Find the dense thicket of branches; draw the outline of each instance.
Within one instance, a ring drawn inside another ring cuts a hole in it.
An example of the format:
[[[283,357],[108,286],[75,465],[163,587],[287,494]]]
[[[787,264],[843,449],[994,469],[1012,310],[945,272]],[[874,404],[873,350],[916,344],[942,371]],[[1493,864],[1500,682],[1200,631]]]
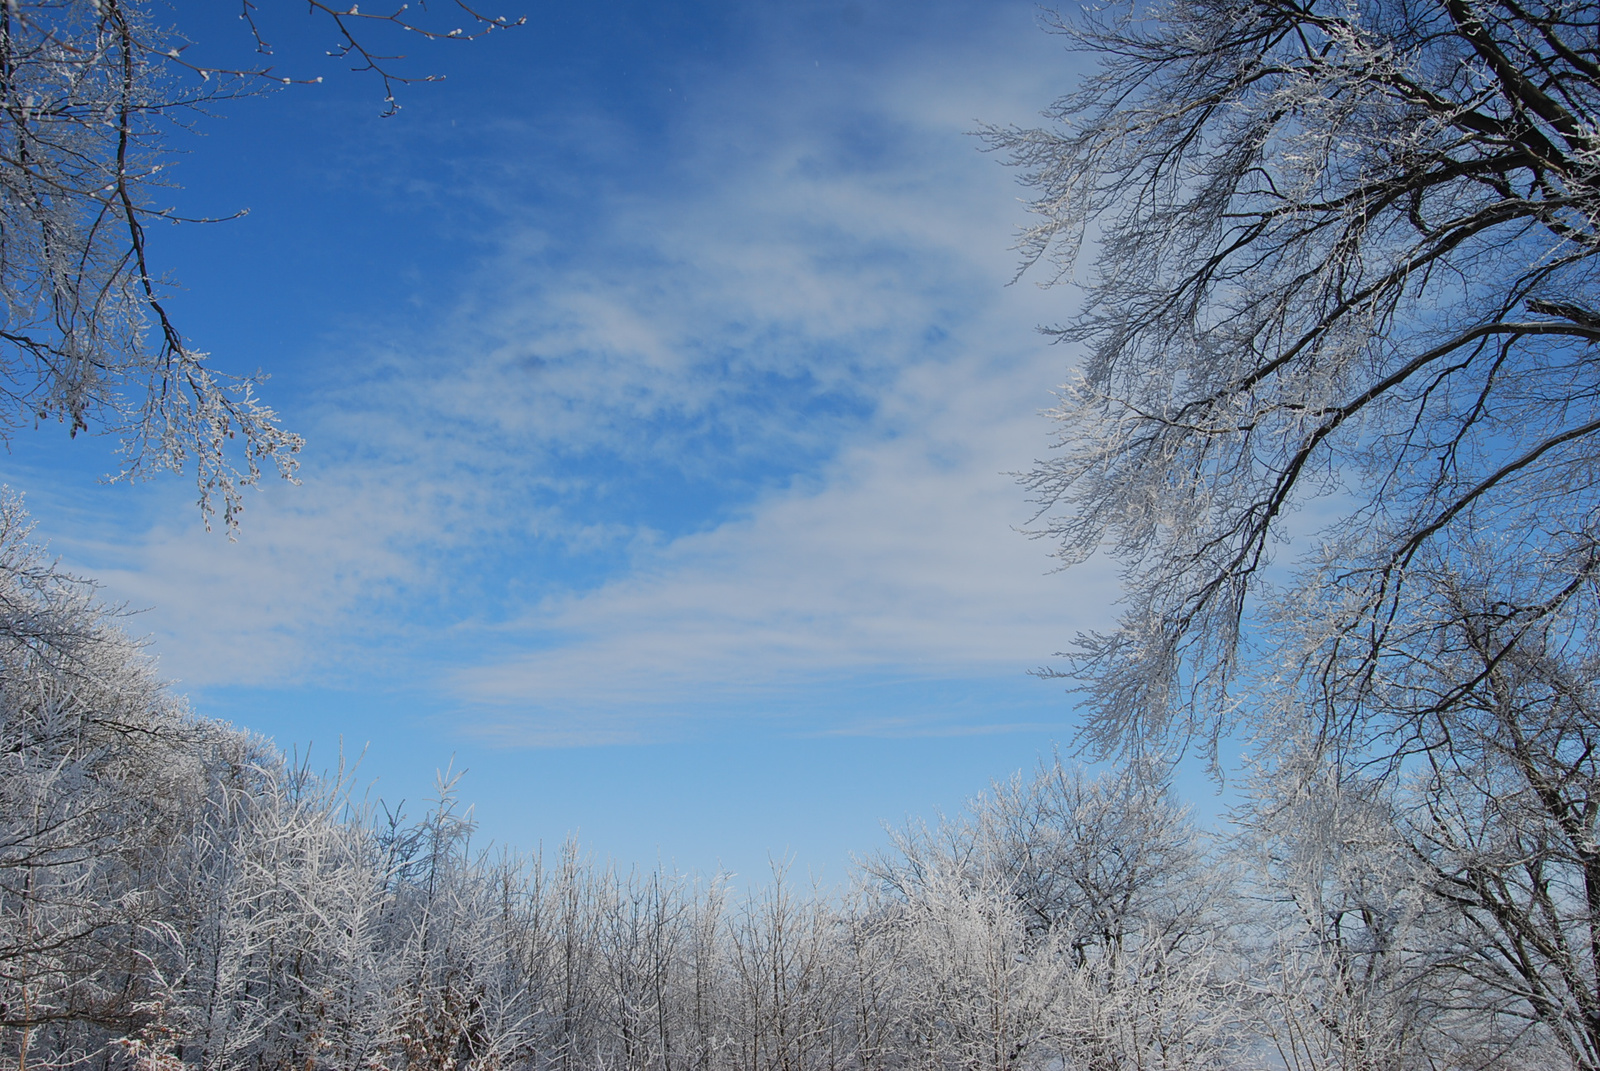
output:
[[[471,820],[448,791],[416,822],[353,803],[344,780],[293,767],[262,740],[194,716],[165,690],[86,585],[57,571],[28,545],[22,515],[12,502],[0,514],[0,1065],[27,1068],[242,1071],[477,1071],[612,1068],[628,1071],[1094,1071],[1288,1066],[1297,1069],[1595,1066],[1570,1035],[1579,1009],[1530,1015],[1536,1002],[1577,999],[1557,957],[1533,961],[1542,990],[1508,997],[1503,973],[1520,969],[1521,934],[1484,948],[1503,910],[1566,892],[1476,876],[1516,870],[1495,846],[1526,826],[1510,808],[1488,836],[1464,843],[1453,800],[1431,781],[1401,793],[1324,767],[1318,791],[1267,800],[1272,812],[1231,855],[1196,829],[1166,793],[1134,773],[1090,779],[1057,763],[998,785],[957,819],[907,828],[843,890],[801,889],[783,874],[736,894],[726,880],[613,870],[566,848],[552,860],[473,852]],[[1550,688],[1548,671],[1528,665],[1518,687]],[[1571,844],[1550,844],[1552,874]]]
[[[73,431],[104,431],[121,438],[124,475],[193,468],[205,514],[219,507],[230,526],[240,505],[239,487],[258,481],[263,465],[291,477],[301,443],[253,393],[255,380],[220,374],[179,330],[162,302],[168,283],[146,240],[152,223],[179,221],[164,179],[173,154],[170,137],[209,103],[292,81],[268,65],[231,70],[204,67],[181,35],[160,22],[161,6],[144,0],[11,0],[0,6],[0,436],[42,421],[61,421]],[[428,14],[426,4],[369,10],[312,0],[307,6],[330,25],[334,54],[379,77],[392,111],[396,84],[415,76],[373,42],[375,37],[468,38],[508,23],[476,12],[459,0]],[[240,14],[254,30],[258,4],[241,0]],[[259,50],[269,51],[258,31],[253,39]]]
[[[1587,593],[1597,556],[1594,463],[1600,427],[1600,279],[1600,48],[1600,9],[1583,0],[1526,4],[1491,0],[1217,0],[1117,5],[1061,23],[1098,70],[1050,111],[1051,127],[990,132],[1034,186],[1039,221],[1023,238],[1029,262],[1050,258],[1068,272],[1092,226],[1096,253],[1084,313],[1061,334],[1086,345],[1081,377],[1063,393],[1061,450],[1031,475],[1064,558],[1076,562],[1106,545],[1128,565],[1129,607],[1117,632],[1082,638],[1077,670],[1094,684],[1094,743],[1109,748],[1213,735],[1235,705],[1241,623],[1265,587],[1273,540],[1287,537],[1295,508],[1315,504],[1314,519],[1292,521],[1319,541],[1272,637],[1298,633],[1278,671],[1313,675],[1331,723],[1362,722],[1361,691],[1374,664],[1397,639],[1390,625],[1412,595],[1413,572],[1471,568],[1495,577],[1507,609],[1546,614]],[[1321,592],[1320,614],[1296,612],[1306,592]]]
[[[1458,1058],[1478,1063],[1546,1038],[1572,1066],[1600,1067],[1600,757],[1596,754],[1600,416],[1600,10],[1593,2],[1484,0],[1176,0],[1117,5],[1059,23],[1098,63],[1097,72],[1049,113],[1049,128],[990,131],[1037,192],[1025,255],[1069,271],[1086,240],[1096,248],[1084,312],[1059,334],[1084,346],[1082,373],[1062,396],[1060,451],[1031,474],[1051,534],[1069,562],[1106,549],[1126,564],[1128,607],[1116,632],[1082,637],[1070,668],[1089,696],[1088,744],[1102,751],[1165,755],[1197,740],[1212,752],[1246,710],[1256,781],[1245,819],[1276,898],[1321,936],[1319,951],[1278,956],[1284,979],[1303,969],[1323,977],[1325,1008],[1339,1008],[1338,1059],[1406,1065],[1424,1036],[1474,1037]],[[1273,543],[1295,540],[1295,568],[1270,571]],[[1324,1043],[1295,1033],[1278,1039],[1299,1060]]]

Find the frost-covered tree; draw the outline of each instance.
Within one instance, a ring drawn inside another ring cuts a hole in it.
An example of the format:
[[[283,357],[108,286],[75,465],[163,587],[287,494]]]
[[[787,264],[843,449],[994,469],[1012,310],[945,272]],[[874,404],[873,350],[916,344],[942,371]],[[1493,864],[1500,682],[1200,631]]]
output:
[[[1276,769],[1257,786],[1256,805],[1247,814],[1240,846],[1251,881],[1237,921],[1237,938],[1249,951],[1254,1028],[1284,1066],[1299,1071],[1386,1071],[1427,1065],[1429,1053],[1442,1057],[1458,1053],[1438,1006],[1429,1007],[1438,968],[1449,955],[1448,911],[1428,895],[1427,877],[1400,832],[1394,786],[1338,762],[1321,759],[1313,741],[1301,741],[1308,746],[1284,761],[1293,774]]]
[[[205,104],[293,81],[267,65],[235,70],[208,68],[150,0],[12,0],[0,6],[0,437],[46,420],[66,423],[71,431],[102,431],[120,437],[124,476],[193,469],[206,516],[217,507],[231,526],[240,504],[239,487],[259,480],[263,465],[291,477],[301,442],[254,393],[255,382],[219,372],[172,321],[163,299],[170,284],[148,239],[151,224],[182,220],[166,199],[165,169],[173,160],[172,138]],[[390,108],[407,71],[373,42],[374,32],[440,38],[466,38],[506,24],[506,18],[477,13],[460,0],[433,13],[399,4],[362,13],[358,6],[311,0],[309,8],[332,24],[334,52],[381,79]],[[241,0],[240,14],[253,30],[259,5]],[[258,50],[270,51],[257,32]]]
[[[1386,725],[1397,763],[1368,767],[1364,774],[1396,784],[1394,825],[1428,897],[1422,910],[1448,919],[1427,959],[1437,994],[1431,1001],[1433,1022],[1455,1020],[1450,1031],[1465,1048],[1545,1054],[1583,1068],[1600,1068],[1600,762],[1600,660],[1596,647],[1600,591],[1585,577],[1576,596],[1550,605],[1527,599],[1527,580],[1495,557],[1462,555],[1445,563],[1421,554],[1412,568],[1409,597],[1393,618],[1354,711],[1357,719]],[[1460,1019],[1461,1008],[1477,1010],[1468,1022]]]
[[[1282,914],[1266,990],[1286,994],[1278,1051],[1302,1066],[1405,1066],[1429,1059],[1596,1065],[1595,934],[1600,933],[1600,876],[1594,853],[1594,574],[1600,559],[1600,361],[1600,45],[1600,10],[1591,3],[1456,0],[1172,2],[1118,5],[1058,23],[1099,67],[1039,128],[991,131],[1037,192],[1025,257],[1071,273],[1084,246],[1094,249],[1083,311],[1058,334],[1085,347],[1082,371],[1061,396],[1059,450],[1030,474],[1048,533],[1069,562],[1106,550],[1126,566],[1127,607],[1116,631],[1081,637],[1069,668],[1090,695],[1087,743],[1101,750],[1163,753],[1239,731],[1263,775],[1247,817]],[[1276,568],[1273,553],[1292,540],[1299,560]]]
[[[271,1066],[410,1067],[441,1048],[450,1067],[500,1066],[522,1024],[524,978],[508,965],[517,929],[498,908],[508,882],[514,899],[525,900],[516,867],[471,854],[465,839],[470,827],[447,794],[419,823],[380,829],[349,799],[347,780],[292,765],[265,741],[193,715],[164,685],[90,585],[59,570],[33,546],[17,500],[0,499],[0,1061],[26,1067],[242,1068]]]
[[[961,816],[932,827],[914,826],[897,836],[895,851],[874,861],[869,871],[902,908],[909,935],[906,958],[917,999],[911,1002],[910,1021],[930,1024],[922,1030],[942,1065],[1003,1070],[1056,1062],[1071,1068],[1209,1068],[1234,1063],[1239,1015],[1227,906],[1233,892],[1229,872],[1207,853],[1205,840],[1164,789],[1131,772],[1091,779],[1057,761],[997,785]]]
[[[169,995],[161,957],[173,934],[157,894],[174,860],[167,850],[179,838],[203,786],[204,763],[249,763],[252,748],[246,739],[195,721],[159,684],[140,655],[93,600],[91,587],[57,570],[28,543],[26,521],[14,497],[0,503],[0,1053],[19,1064],[67,1064],[93,1053],[95,1032],[132,1033],[152,1021],[152,1010]]]
[[[1586,2],[1175,0],[1116,4],[1058,22],[1096,70],[1056,105],[1045,128],[991,130],[989,139],[1021,168],[1040,220],[1024,233],[1025,256],[1070,274],[1086,243],[1094,250],[1083,311],[1058,334],[1085,346],[1081,374],[1061,393],[1059,449],[1029,477],[1062,558],[1073,563],[1105,548],[1127,566],[1128,602],[1118,629],[1080,638],[1072,667],[1093,693],[1088,741],[1106,750],[1215,739],[1236,707],[1243,629],[1271,587],[1274,544],[1293,534],[1308,551],[1305,587],[1324,588],[1330,612],[1304,653],[1307,670],[1358,684],[1379,650],[1421,552],[1448,557],[1466,540],[1493,533],[1493,554],[1525,576],[1528,605],[1559,604],[1596,562],[1595,464],[1600,423],[1600,283],[1600,134],[1600,11]],[[1271,649],[1283,630],[1253,637]]]

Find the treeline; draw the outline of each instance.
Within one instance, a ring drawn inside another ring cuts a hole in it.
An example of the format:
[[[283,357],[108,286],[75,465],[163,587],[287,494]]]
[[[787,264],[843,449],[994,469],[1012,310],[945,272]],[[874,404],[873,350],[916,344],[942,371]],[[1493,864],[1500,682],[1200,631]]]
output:
[[[1298,1069],[1572,1065],[1554,1017],[1484,975],[1470,920],[1435,888],[1395,831],[1394,801],[1350,791],[1348,777],[1256,809],[1274,818],[1213,842],[1162,789],[1131,773],[1092,780],[1057,763],[997,786],[959,818],[905,830],[842,891],[805,888],[780,872],[763,889],[736,896],[721,880],[599,866],[569,844],[554,860],[473,851],[470,819],[449,793],[414,823],[354,802],[344,779],[290,764],[264,740],[194,715],[165,689],[86,584],[60,573],[30,547],[21,510],[9,502],[0,514],[0,1062],[18,1068],[484,1071],[601,1068],[623,1071],[841,1071],[1292,1067]],[[1551,910],[1577,917],[1565,891],[1546,883]],[[1574,935],[1565,916],[1544,932],[1565,941]]]

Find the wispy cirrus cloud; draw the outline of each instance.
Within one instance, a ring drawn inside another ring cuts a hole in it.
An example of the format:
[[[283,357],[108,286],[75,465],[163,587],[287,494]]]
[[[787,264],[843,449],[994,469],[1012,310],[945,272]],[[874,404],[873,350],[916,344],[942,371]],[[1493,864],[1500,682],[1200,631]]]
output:
[[[1049,582],[1044,547],[1017,534],[1028,508],[1011,477],[1044,447],[1043,407],[1068,355],[1045,345],[1033,326],[1059,315],[1055,297],[1003,284],[1014,267],[1006,236],[1018,220],[1010,178],[964,134],[976,120],[1025,120],[1054,75],[1043,44],[1017,37],[1028,14],[1019,5],[965,38],[917,39],[847,73],[807,64],[802,47],[772,44],[745,69],[700,79],[652,162],[630,161],[626,138],[585,141],[580,152],[601,182],[544,181],[536,171],[562,156],[558,136],[584,137],[581,115],[530,153],[527,207],[506,201],[492,253],[423,335],[382,334],[333,360],[310,411],[315,454],[301,489],[276,489],[252,505],[243,542],[233,546],[172,526],[155,527],[130,548],[78,546],[118,596],[155,607],[147,619],[169,672],[195,686],[377,676],[435,690],[466,731],[512,743],[610,742],[670,733],[699,715],[769,707],[772,695],[844,680],[977,680],[1015,676],[1049,659],[1075,629],[1103,622],[1115,582],[1094,572]],[[818,731],[918,731],[915,713],[885,722],[845,710]],[[957,734],[1014,724],[1003,715],[922,729]],[[506,119],[496,153],[527,135]]]

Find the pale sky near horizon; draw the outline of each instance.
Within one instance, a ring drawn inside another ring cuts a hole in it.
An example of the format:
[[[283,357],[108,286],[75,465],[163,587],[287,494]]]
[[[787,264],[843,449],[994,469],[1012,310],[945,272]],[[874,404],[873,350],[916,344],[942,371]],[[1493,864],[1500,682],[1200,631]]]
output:
[[[327,27],[282,13],[272,25],[284,67],[328,80],[224,107],[187,140],[172,199],[188,212],[246,219],[156,232],[152,248],[184,288],[171,302],[183,331],[226,368],[271,372],[263,393],[308,440],[301,483],[249,495],[238,542],[204,532],[186,480],[103,486],[114,444],[49,427],[17,438],[2,468],[65,563],[97,579],[196,708],[322,757],[366,751],[359,774],[385,800],[424,795],[436,769],[453,762],[488,838],[531,850],[575,832],[590,849],[628,863],[759,873],[773,857],[837,880],[851,855],[882,844],[880,823],[947,809],[1070,740],[1074,709],[1062,685],[1029,677],[1081,629],[1109,622],[1117,583],[1103,565],[1054,574],[1047,545],[1019,534],[1030,507],[1011,474],[1049,450],[1051,393],[1073,358],[1035,330],[1070,314],[1072,288],[1011,284],[1023,190],[970,133],[981,123],[1029,123],[1070,85],[1075,63],[1028,2],[573,4],[496,0],[528,25],[481,42],[415,49],[414,68],[449,78],[404,90],[399,117],[379,119],[381,88],[317,58]],[[238,26],[197,0],[175,6],[197,49],[238,47]]]

